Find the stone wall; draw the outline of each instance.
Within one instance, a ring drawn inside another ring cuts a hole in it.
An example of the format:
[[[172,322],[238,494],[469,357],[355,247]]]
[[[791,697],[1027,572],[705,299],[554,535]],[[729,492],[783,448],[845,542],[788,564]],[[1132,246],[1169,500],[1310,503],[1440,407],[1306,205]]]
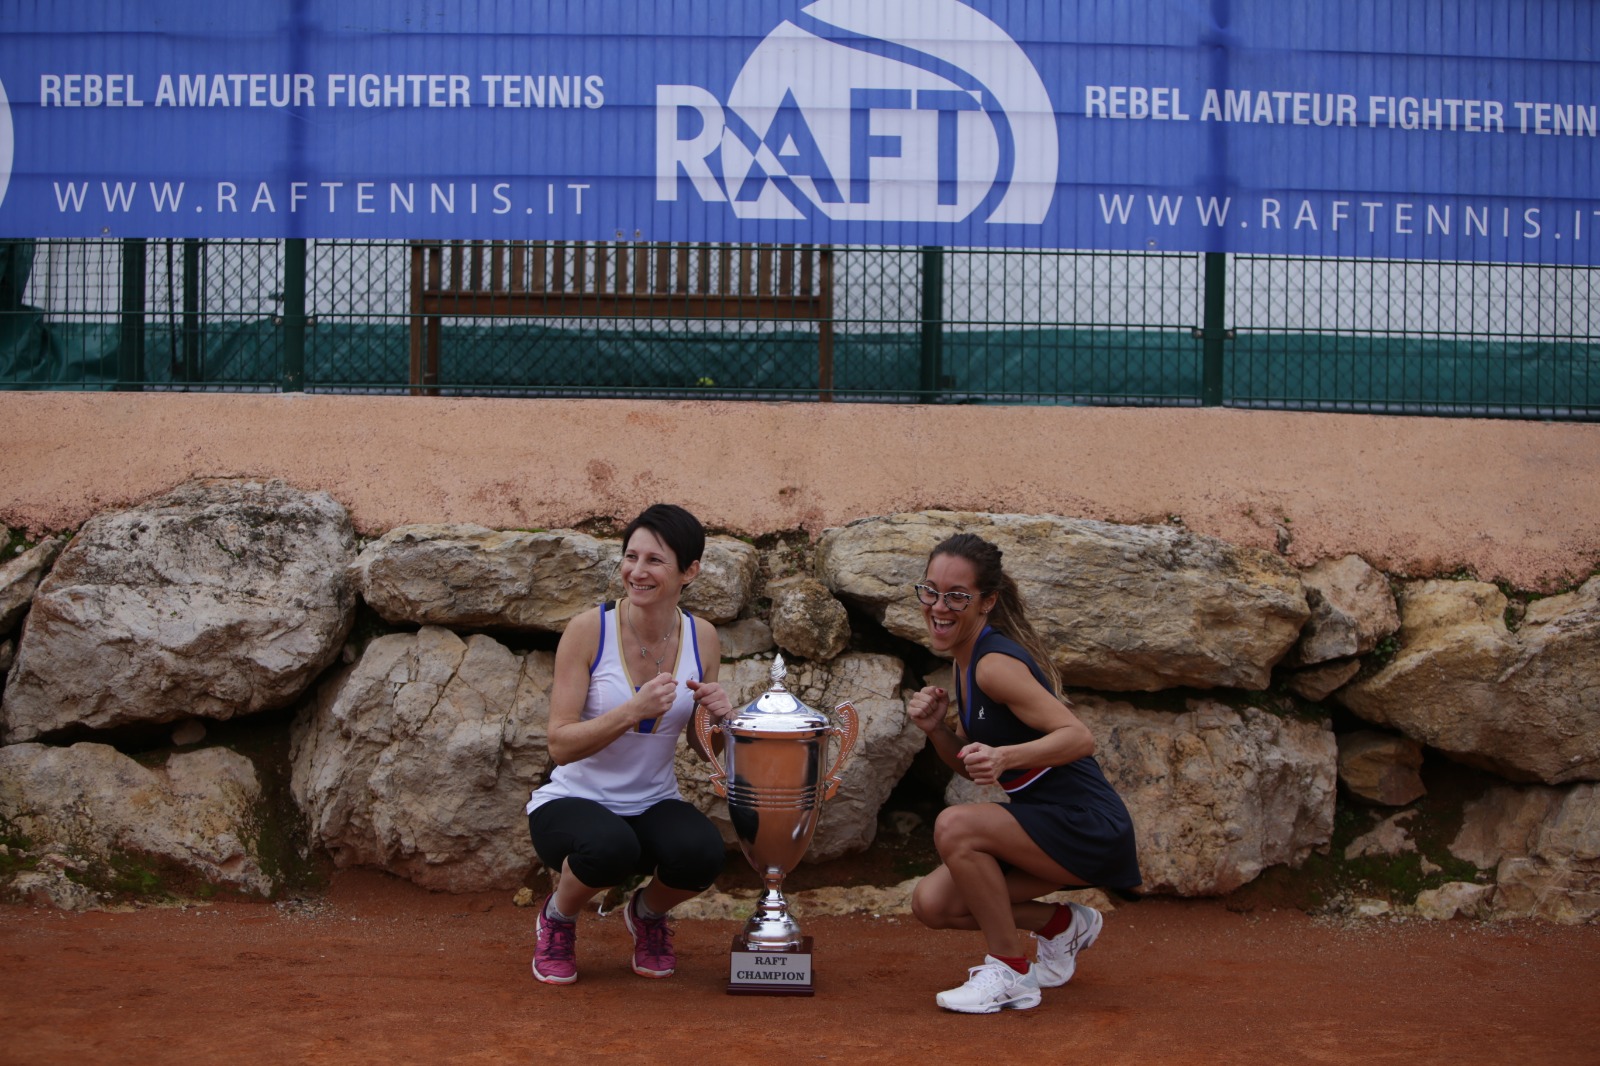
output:
[[[904,720],[906,692],[938,672],[907,589],[937,539],[964,528],[1000,543],[1099,748],[1098,757],[1134,813],[1148,892],[1192,896],[1234,893],[1269,871],[1337,859],[1383,861],[1416,875],[1405,887],[1371,885],[1372,895],[1428,915],[1529,915],[1584,922],[1600,912],[1600,697],[1600,579],[1585,579],[1596,557],[1532,590],[1378,566],[1355,551],[1314,557],[1285,526],[1244,543],[1198,531],[1176,510],[1150,522],[1114,522],[1078,515],[889,508],[832,526],[713,536],[689,606],[723,631],[723,676],[739,701],[759,693],[775,652],[791,660],[791,689],[814,707],[854,698],[863,728],[838,798],[826,806],[809,859],[818,862],[872,848],[896,784],[927,769],[922,735]],[[81,907],[109,897],[118,869],[177,870],[207,889],[268,895],[283,887],[283,824],[303,825],[303,845],[341,865],[371,865],[443,891],[516,886],[535,872],[520,805],[547,769],[544,741],[553,641],[571,616],[611,592],[618,546],[590,523],[503,530],[456,521],[357,529],[338,485],[294,487],[278,479],[229,477],[186,482],[131,507],[104,507],[62,536],[18,541],[0,570],[5,684],[0,696],[0,815],[12,894]],[[282,732],[281,761],[215,743],[230,724],[256,719]],[[1423,769],[1443,763],[1467,768],[1475,785],[1441,808]],[[690,798],[726,822],[688,755],[679,768]],[[983,798],[955,780],[948,801]]]

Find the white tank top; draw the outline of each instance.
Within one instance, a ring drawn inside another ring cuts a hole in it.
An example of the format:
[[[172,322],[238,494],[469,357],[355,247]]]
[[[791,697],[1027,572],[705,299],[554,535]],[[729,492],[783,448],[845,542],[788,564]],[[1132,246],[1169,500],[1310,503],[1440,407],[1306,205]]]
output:
[[[703,679],[703,672],[693,618],[680,610],[679,643],[672,673],[679,685],[672,704],[665,716],[639,724],[650,731],[630,730],[601,750],[584,759],[555,767],[547,784],[533,792],[525,810],[529,813],[551,799],[570,797],[593,799],[621,817],[640,814],[662,800],[681,798],[673,764],[678,738],[693,717],[693,693],[684,682]],[[599,648],[590,668],[590,681],[581,719],[586,721],[606,713],[630,699],[637,691],[623,657],[616,604],[602,604]]]

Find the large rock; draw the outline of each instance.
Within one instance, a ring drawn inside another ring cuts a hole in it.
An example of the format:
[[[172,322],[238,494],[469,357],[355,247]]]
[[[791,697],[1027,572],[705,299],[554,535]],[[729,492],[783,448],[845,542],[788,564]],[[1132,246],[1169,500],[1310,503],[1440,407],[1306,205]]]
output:
[[[753,617],[740,619],[717,627],[722,659],[727,660],[744,658],[759,655],[774,649],[775,643],[770,626],[762,619]]]
[[[1331,661],[1290,673],[1286,680],[1286,686],[1291,692],[1305,700],[1315,703],[1325,700],[1360,672],[1361,664],[1358,659]]]
[[[1235,890],[1272,865],[1297,865],[1331,841],[1336,794],[1338,748],[1327,724],[1281,717],[1253,707],[1232,708],[1211,699],[1190,700],[1185,713],[1145,710],[1091,696],[1074,696],[1075,709],[1097,739],[1097,760],[1128,806],[1136,827],[1144,893],[1215,897]]]
[[[1096,759],[1127,806],[1135,826],[1144,893],[1185,896],[1219,896],[1235,890],[1271,865],[1296,865],[1331,841],[1336,790],[1336,747],[1332,732],[1323,725],[1281,718],[1255,708],[1233,709],[1211,700],[1192,700],[1186,713],[1148,710],[1086,694],[1073,696],[1074,709],[1096,738]],[[945,790],[945,803],[1009,802],[999,786],[980,786],[956,774]]]
[[[1291,649],[1309,612],[1298,573],[1278,556],[1259,549],[1237,547],[1175,527],[1131,526],[1049,516],[1001,515],[935,511],[866,519],[824,533],[817,547],[817,574],[836,594],[859,603],[895,635],[926,644],[926,630],[910,586],[922,576],[929,551],[948,534],[962,530],[985,536],[1003,549],[1005,568],[1022,588],[1034,626],[1052,647],[1067,684],[1102,690],[1154,690],[1172,687],[1265,689],[1273,666]]]
[[[491,530],[480,526],[427,524],[400,526],[365,547],[351,569],[363,598],[383,619],[394,624],[441,625],[462,628],[503,628],[560,632],[570,619],[603,599],[614,576],[621,551],[616,543],[569,531],[536,532]]]
[[[1422,747],[1411,739],[1372,731],[1362,730],[1340,736],[1338,740],[1339,778],[1348,791],[1362,800],[1386,806],[1405,806],[1427,793],[1420,774],[1423,758]]]
[[[731,622],[740,617],[752,602],[759,573],[759,552],[754,546],[730,536],[717,535],[708,537],[701,562],[701,572],[683,592],[681,602],[683,609],[718,625]],[[613,596],[621,592],[620,579],[613,587]]]
[[[1486,768],[1513,780],[1558,783],[1600,779],[1600,579],[1592,579],[1575,592],[1531,603],[1517,632],[1506,629],[1506,598],[1495,586],[1479,582],[1428,581],[1409,584],[1403,589],[1398,652],[1383,669],[1342,688],[1336,698],[1365,720],[1390,727],[1464,762]]]
[[[24,743],[0,748],[0,815],[48,856],[54,855],[106,889],[120,872],[136,865],[159,875],[175,867],[194,878],[247,893],[269,896],[277,886],[260,861],[262,787],[251,761],[221,746],[169,755],[160,766],[146,766],[104,744],[80,743],[64,748]],[[62,899],[41,885],[46,896],[74,906],[83,904]],[[19,885],[19,891],[30,895],[35,889]]]
[[[846,609],[820,581],[799,575],[767,586],[767,593],[772,603],[770,618],[772,636],[778,647],[790,655],[814,661],[827,661],[839,655],[849,643],[850,629]]]
[[[1297,664],[1311,665],[1368,653],[1400,627],[1399,615],[1387,578],[1355,554],[1336,559],[1322,560],[1301,572],[1310,613],[1292,657]]]
[[[904,700],[892,694],[899,691],[904,664],[892,657],[874,654],[847,653],[825,664],[790,664],[784,686],[806,705],[828,714],[844,700],[852,701],[859,718],[859,732],[854,749],[841,769],[841,785],[835,797],[823,804],[813,841],[804,858],[808,862],[821,862],[866,850],[875,839],[880,809],[927,738],[906,719]],[[678,755],[678,776],[684,797],[709,815],[731,847],[738,843],[727,814],[727,803],[709,787],[709,765],[684,744]],[[737,710],[769,688],[771,659],[751,659],[723,665],[722,678]],[[839,743],[830,739],[823,774],[830,769]]]
[[[1562,788],[1495,788],[1466,807],[1462,829],[1449,849],[1456,857],[1495,872],[1497,882],[1490,906],[1496,917],[1538,917],[1564,924],[1578,924],[1600,918],[1600,786],[1586,784]]]
[[[6,740],[14,743],[73,726],[99,728],[193,717],[227,719],[287,705],[299,697],[337,656],[355,615],[355,594],[346,574],[355,543],[346,511],[326,493],[305,494],[279,482],[220,480],[194,482],[132,510],[96,516],[83,526],[38,589],[3,699]]]
[[[50,538],[34,547],[0,563],[0,637],[9,634],[27,611],[35,591],[52,564],[59,555],[65,542],[64,538]],[[5,544],[5,538],[0,536],[0,545]]]
[[[363,549],[352,570],[364,599],[387,621],[397,624],[440,625],[461,629],[506,629],[560,632],[573,617],[620,592],[618,572],[621,543],[571,531],[495,531],[476,525],[432,525],[400,526]],[[710,537],[707,542],[701,573],[684,592],[683,607],[718,624],[735,620],[750,600],[757,570],[757,549],[731,537]]]
[[[339,866],[363,865],[380,868],[432,889],[461,892],[515,887],[535,863],[523,808],[532,789],[541,783],[547,767],[548,698],[554,655],[537,651],[519,656],[484,634],[462,639],[444,628],[429,626],[413,634],[393,634],[372,640],[354,667],[325,683],[293,728],[291,793],[307,820],[312,844],[326,849]]]

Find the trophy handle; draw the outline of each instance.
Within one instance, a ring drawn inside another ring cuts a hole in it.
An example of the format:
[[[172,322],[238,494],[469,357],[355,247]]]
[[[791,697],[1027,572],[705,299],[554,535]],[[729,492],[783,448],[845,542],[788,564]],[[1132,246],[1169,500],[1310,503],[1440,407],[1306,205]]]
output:
[[[856,741],[859,730],[859,717],[851,701],[845,701],[835,707],[834,712],[843,722],[843,727],[830,727],[829,732],[840,737],[840,747],[834,763],[824,781],[823,800],[833,799],[841,783],[839,772]]]
[[[693,714],[692,726],[700,739],[702,748],[712,767],[710,783],[719,797],[727,798],[727,773],[715,752],[712,739],[714,733],[723,729],[722,724],[713,725],[709,714],[705,708],[697,705]]]

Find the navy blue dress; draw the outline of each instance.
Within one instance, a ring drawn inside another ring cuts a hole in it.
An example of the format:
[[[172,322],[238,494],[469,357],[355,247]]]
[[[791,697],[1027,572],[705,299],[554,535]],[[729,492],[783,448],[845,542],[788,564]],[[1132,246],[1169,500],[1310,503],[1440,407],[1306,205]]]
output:
[[[1060,766],[1007,771],[998,782],[1011,799],[1005,806],[1032,840],[1055,862],[1091,885],[1125,890],[1141,884],[1132,822],[1125,805],[1091,755]],[[976,684],[976,664],[987,654],[1000,653],[1022,661],[1047,690],[1051,687],[1046,676],[1024,647],[987,626],[976,641],[960,705],[960,720],[968,740],[995,747],[1021,744],[1044,736],[1021,720],[1007,706],[987,696]]]

